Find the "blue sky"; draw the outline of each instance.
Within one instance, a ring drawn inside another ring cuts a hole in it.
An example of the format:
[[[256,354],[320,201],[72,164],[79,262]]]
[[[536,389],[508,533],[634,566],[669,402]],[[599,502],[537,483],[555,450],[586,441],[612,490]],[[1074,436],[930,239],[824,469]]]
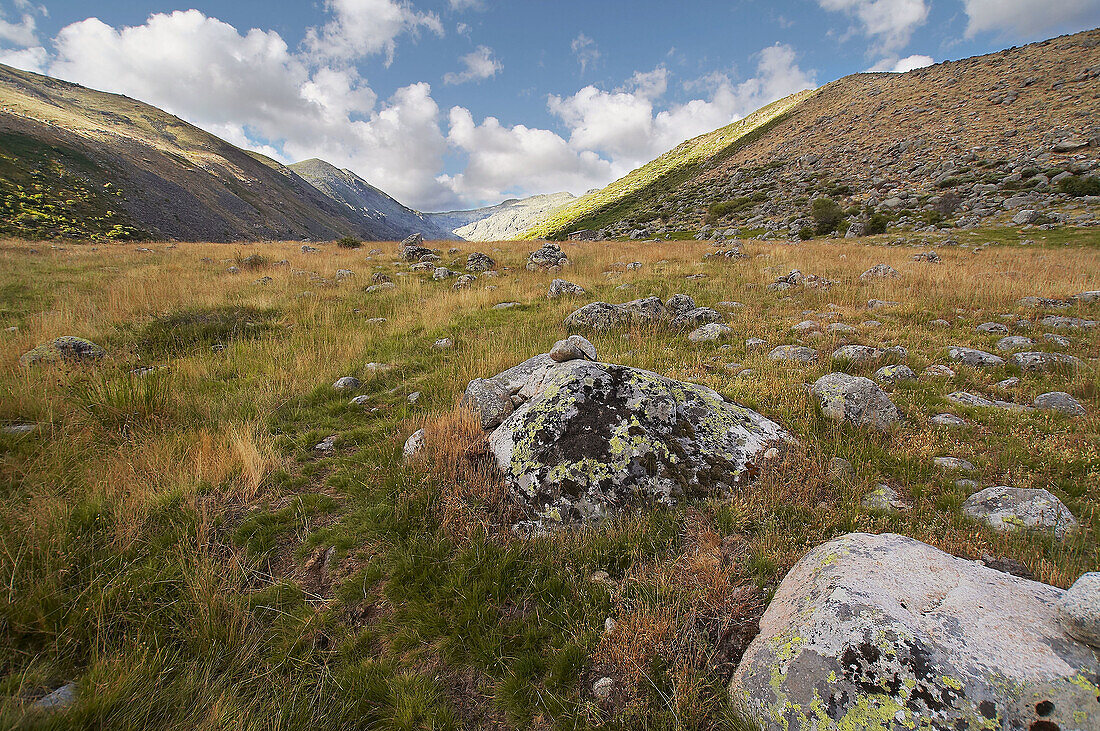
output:
[[[190,2],[155,0],[0,0],[0,61],[148,101],[243,146],[263,151],[284,162],[316,156],[350,169],[409,204],[427,210],[493,203],[505,197],[599,187],[687,138],[721,126],[780,96],[867,69],[894,71],[994,51],[1004,47],[1100,25],[1100,0],[736,0],[728,2],[529,0],[361,0]]]

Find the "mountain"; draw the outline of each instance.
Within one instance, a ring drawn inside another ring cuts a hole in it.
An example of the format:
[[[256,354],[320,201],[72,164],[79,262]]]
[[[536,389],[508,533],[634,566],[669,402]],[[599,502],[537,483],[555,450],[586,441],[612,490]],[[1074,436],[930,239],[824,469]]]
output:
[[[311,238],[325,240],[347,235],[376,240],[407,235],[332,200],[293,171],[269,158],[242,150],[170,114],[142,102],[0,65],[0,235],[36,238],[168,239],[222,241]]]
[[[350,171],[340,169],[322,160],[310,159],[289,165],[289,169],[333,200],[370,224],[372,231],[381,239],[402,239],[412,233],[421,232],[428,240],[442,240],[459,238],[448,228],[442,226],[432,217],[436,214],[424,214],[410,209]]]
[[[1096,199],[1083,194],[1100,192],[1100,179],[1095,177],[1100,136],[1100,33],[1099,29],[901,74],[869,73],[853,75],[776,103],[747,118],[740,134],[728,127],[687,142],[599,192],[584,197],[527,230],[525,237],[561,237],[577,229],[600,229],[607,236],[651,237],[710,226],[786,235],[900,228],[923,229],[933,226],[974,226],[992,222],[1089,224],[1097,220]],[[818,207],[835,211],[834,216],[814,216],[811,207],[816,198],[832,199]]]
[[[566,191],[552,194],[537,195],[522,199],[509,199],[497,205],[470,210],[423,214],[430,220],[466,240],[475,241],[494,241],[515,239],[536,222],[569,204],[577,198]]]

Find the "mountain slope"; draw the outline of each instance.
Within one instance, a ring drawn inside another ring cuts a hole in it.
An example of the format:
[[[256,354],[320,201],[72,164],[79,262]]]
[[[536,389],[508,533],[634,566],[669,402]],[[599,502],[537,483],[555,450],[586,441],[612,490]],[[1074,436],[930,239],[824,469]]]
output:
[[[536,222],[576,200],[568,191],[550,194],[538,195],[522,199],[508,199],[497,205],[477,209],[425,214],[432,222],[453,232],[465,240],[476,241],[494,241],[515,239]]]
[[[0,234],[33,238],[165,238],[218,241],[303,238],[328,239],[346,235],[379,240],[387,233],[375,224],[336,204],[289,169],[272,160],[242,150],[155,107],[134,100],[0,65]]]
[[[697,170],[702,163],[726,151],[773,122],[815,92],[808,90],[791,95],[766,106],[744,118],[719,129],[684,142],[659,157],[600,190],[583,196],[570,205],[547,216],[533,225],[523,234],[524,238],[559,237],[568,232],[586,228],[598,228],[608,220],[614,220],[625,215],[633,209],[636,200],[657,191],[674,187]]]
[[[422,214],[405,206],[350,171],[340,169],[320,159],[311,159],[289,165],[289,169],[300,176],[313,186],[369,223],[373,231],[382,239],[401,239],[417,231],[432,240],[456,239],[456,235],[450,230],[435,223],[429,214]]]
[[[868,73],[848,76],[822,87],[725,149],[677,177],[674,185],[636,186],[614,206],[581,208],[579,200],[574,215],[553,218],[528,234],[560,236],[578,228],[602,228],[607,235],[656,236],[708,225],[770,231],[778,235],[804,235],[886,228],[925,229],[934,226],[975,226],[995,221],[1090,223],[1097,219],[1095,200],[1079,195],[1096,188],[1100,134],[1100,29],[900,74]],[[812,217],[811,202],[821,196],[837,202],[840,220],[823,223]],[[641,171],[636,171],[593,197],[606,201]]]

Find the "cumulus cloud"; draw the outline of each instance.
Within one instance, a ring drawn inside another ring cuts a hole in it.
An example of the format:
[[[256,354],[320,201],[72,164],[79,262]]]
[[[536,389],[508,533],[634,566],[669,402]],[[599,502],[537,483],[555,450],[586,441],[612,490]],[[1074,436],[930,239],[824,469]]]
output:
[[[935,62],[932,57],[925,55],[913,55],[899,59],[895,56],[888,57],[881,60],[866,70],[869,72],[882,72],[903,73],[917,69],[933,65]]]
[[[482,11],[486,9],[485,0],[449,0],[449,4],[452,10],[458,11],[471,10]]]
[[[44,73],[48,62],[48,54],[44,47],[39,46],[30,48],[11,50],[0,50],[0,63],[20,69],[37,73]]]
[[[398,36],[407,33],[417,35],[422,28],[440,36],[444,35],[442,23],[436,14],[415,11],[409,3],[398,0],[325,0],[325,8],[333,17],[323,27],[309,29],[304,44],[315,57],[327,59],[353,60],[364,56],[384,53],[387,67],[393,62]]]
[[[37,30],[36,15],[48,15],[45,6],[36,6],[27,0],[16,0],[14,4],[21,13],[20,18],[15,21],[9,20],[1,9],[0,12],[0,43],[5,43],[21,48],[27,48],[39,45]]]
[[[929,12],[928,0],[818,0],[819,5],[826,10],[844,12],[857,19],[862,27],[863,32],[877,40],[882,50],[898,49],[908,44],[913,32],[926,22]],[[996,4],[1002,0],[990,0]]]
[[[483,80],[494,76],[503,68],[499,60],[493,58],[491,49],[486,46],[482,45],[470,53],[462,56],[460,60],[465,68],[460,72],[449,72],[444,75],[444,82],[451,85]]]
[[[578,62],[580,65],[582,74],[586,71],[588,66],[596,62],[600,58],[601,54],[595,41],[583,33],[580,33],[571,43],[571,49]]]
[[[435,179],[447,144],[438,124],[439,111],[426,82],[402,87],[382,104],[352,66],[311,67],[312,61],[292,52],[277,32],[253,29],[241,35],[233,26],[194,10],[151,15],[144,25],[116,29],[94,18],[64,27],[55,39],[56,56],[49,68],[51,74],[96,88],[130,95],[174,113],[240,146],[262,151],[286,163],[315,156],[351,169],[382,186],[398,198],[419,206],[448,205],[457,202],[453,193]]]
[[[1038,38],[1057,30],[1084,30],[1100,24],[1100,3],[1094,0],[989,0],[963,0],[964,9],[968,17],[966,37],[972,37],[982,32],[1011,32],[1027,38]]]

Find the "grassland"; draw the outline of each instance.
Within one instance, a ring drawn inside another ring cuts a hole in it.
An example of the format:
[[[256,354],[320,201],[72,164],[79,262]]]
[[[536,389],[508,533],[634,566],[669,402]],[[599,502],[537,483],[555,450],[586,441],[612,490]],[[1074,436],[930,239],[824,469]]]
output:
[[[670,191],[700,171],[702,165],[710,160],[720,159],[736,146],[747,142],[815,92],[808,90],[791,95],[767,105],[744,118],[726,126],[683,142],[671,150],[596,192],[583,196],[567,206],[555,211],[525,232],[522,238],[531,239],[550,237],[562,238],[566,233],[586,228],[596,228],[621,218],[630,212],[648,210],[647,202],[659,191]]]
[[[0,436],[0,728],[216,729],[365,728],[570,728],[744,729],[724,687],[755,621],[783,574],[810,546],[848,531],[903,532],[963,557],[1012,557],[1043,581],[1063,586],[1100,565],[1100,330],[1071,332],[1068,351],[1086,362],[1076,373],[1037,375],[954,366],[956,378],[902,384],[891,393],[907,419],[885,436],[837,427],[819,416],[803,386],[832,368],[827,361],[793,368],[744,351],[744,337],[793,344],[792,325],[830,307],[852,326],[873,318],[883,325],[848,337],[853,343],[906,345],[914,371],[945,360],[948,345],[991,348],[996,336],[975,333],[975,325],[1011,312],[1034,322],[1044,313],[1016,306],[1023,295],[1059,297],[1100,286],[1100,239],[1095,231],[1024,232],[1028,246],[1012,231],[959,234],[964,246],[939,249],[941,265],[911,261],[916,249],[880,239],[744,245],[748,260],[700,261],[709,248],[697,242],[565,244],[573,264],[563,275],[608,302],[684,291],[703,305],[738,299],[729,351],[662,330],[635,329],[592,336],[602,358],[705,384],[783,424],[801,440],[796,452],[733,498],[623,516],[593,528],[524,539],[509,530],[516,510],[487,459],[483,435],[455,405],[466,383],[544,351],[566,332],[561,319],[582,301],[547,301],[548,274],[523,270],[530,242],[480,245],[508,269],[461,292],[418,273],[395,278],[395,290],[366,293],[372,272],[407,272],[389,243],[381,256],[329,245],[305,255],[296,244],[136,246],[0,242],[0,424],[36,423],[30,434]],[[996,533],[962,517],[959,478],[1054,491],[1078,517],[1082,529],[1071,538]],[[992,384],[1012,374],[1022,381],[1009,398],[1025,404],[1042,391],[1067,390],[1087,406],[1084,418],[956,407],[943,397],[956,389],[995,394]],[[106,347],[110,356],[96,366],[19,368],[20,354],[64,333],[84,336]],[[913,500],[912,510],[892,515],[863,509],[860,498],[885,481]],[[831,290],[766,291],[766,284],[793,268],[839,281]],[[58,715],[31,710],[32,701],[69,680],[79,684],[76,704]],[[368,404],[357,407],[330,385],[345,374],[361,377]],[[424,457],[410,464],[400,458],[404,438],[421,426],[429,433]],[[864,285],[857,275],[878,262],[898,268],[902,277]],[[931,461],[947,454],[972,461],[974,474],[943,473]],[[928,418],[943,411],[959,413],[972,424],[956,432],[935,428]],[[852,461],[855,477],[831,480],[826,467],[834,455]],[[603,675],[616,679],[611,699],[595,699],[590,684]],[[1098,319],[1100,303],[1061,312]],[[897,307],[867,312],[870,298],[901,302]],[[839,341],[829,334],[810,344],[827,354]],[[322,454],[313,446],[335,434],[335,450]],[[455,269],[472,246],[443,259]],[[432,349],[439,337],[454,338],[453,350]],[[356,276],[336,283],[336,269],[351,269]],[[372,372],[367,363],[393,363],[393,370]],[[753,370],[741,377],[731,360]],[[616,263],[643,263],[628,273]]]

